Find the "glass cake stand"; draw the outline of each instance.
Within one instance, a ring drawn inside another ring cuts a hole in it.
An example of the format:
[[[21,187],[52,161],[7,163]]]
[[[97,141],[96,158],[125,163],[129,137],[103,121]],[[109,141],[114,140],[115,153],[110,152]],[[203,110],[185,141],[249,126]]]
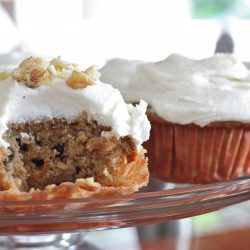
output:
[[[21,249],[33,248],[48,245],[52,245],[57,249],[67,249],[68,246],[76,246],[83,243],[83,235],[87,232],[94,230],[100,230],[116,228],[136,226],[153,223],[159,223],[193,216],[213,211],[250,199],[250,177],[245,177],[227,181],[203,185],[178,185],[151,179],[148,187],[135,194],[126,196],[92,199],[94,198],[83,199],[48,201],[24,201],[14,202],[0,201],[0,235],[5,235],[9,237],[8,242],[14,249],[19,247],[26,246]]]

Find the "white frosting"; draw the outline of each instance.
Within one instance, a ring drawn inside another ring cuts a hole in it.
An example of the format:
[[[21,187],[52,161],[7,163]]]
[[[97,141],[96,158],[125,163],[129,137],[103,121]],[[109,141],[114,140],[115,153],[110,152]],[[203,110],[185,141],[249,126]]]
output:
[[[84,111],[87,112],[89,118],[95,120],[100,124],[106,126],[110,126],[112,129],[111,133],[117,137],[129,135],[133,138],[137,146],[149,138],[150,124],[145,114],[148,105],[142,100],[139,105],[133,106],[125,103],[119,91],[111,86],[98,81],[94,84],[81,89],[73,89],[67,85],[65,80],[57,79],[47,85],[42,85],[33,89],[25,86],[16,82],[10,77],[4,81],[0,81],[0,139],[7,128],[7,124],[12,123],[21,123],[29,121],[35,121],[39,122],[43,119],[58,118],[65,118],[70,120],[75,118]],[[1,139],[0,144],[7,146],[7,143]]]
[[[130,102],[136,102],[141,99],[147,101],[152,108],[159,116],[168,121],[181,124],[185,124],[194,123],[203,126],[216,121],[238,121],[250,123],[250,72],[241,61],[237,60],[233,55],[225,54],[218,54],[210,58],[199,60],[190,59],[174,53],[161,62],[151,63],[136,61],[130,61],[119,59],[114,59],[110,61],[100,70],[102,75],[101,80],[111,84],[119,89],[122,93],[125,99]]]

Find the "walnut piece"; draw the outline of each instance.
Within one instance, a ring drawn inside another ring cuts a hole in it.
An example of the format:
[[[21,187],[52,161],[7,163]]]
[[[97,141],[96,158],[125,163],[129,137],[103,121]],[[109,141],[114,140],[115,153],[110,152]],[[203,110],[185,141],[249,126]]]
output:
[[[65,61],[63,61],[60,57],[56,57],[58,58],[55,58],[50,61],[50,65],[53,65],[56,70],[57,71],[61,71],[70,67],[70,64]]]
[[[98,80],[100,76],[100,73],[98,71],[96,66],[94,65],[90,67],[85,70],[84,73],[88,75],[94,82]]]
[[[4,71],[5,72],[1,72],[0,75],[0,81],[3,81],[9,78],[11,74],[10,72]]]
[[[68,72],[67,72],[68,70],[72,71],[73,70],[80,71],[77,65],[76,64],[72,64],[67,62],[63,60],[59,57],[57,57],[50,61],[49,70],[56,78],[61,79],[67,80],[69,76]]]
[[[96,68],[96,66],[92,66],[83,71],[79,71],[73,70],[70,76],[67,81],[68,86],[69,86],[74,89],[83,88],[87,87],[89,85],[93,85],[96,80],[98,80],[98,79],[100,75]]]
[[[35,88],[41,85],[41,84],[45,84],[49,82],[53,79],[53,77],[51,73],[48,69],[49,63],[41,58],[39,57],[29,57],[22,62],[17,69],[14,70],[12,74],[13,79],[28,86],[28,87]]]

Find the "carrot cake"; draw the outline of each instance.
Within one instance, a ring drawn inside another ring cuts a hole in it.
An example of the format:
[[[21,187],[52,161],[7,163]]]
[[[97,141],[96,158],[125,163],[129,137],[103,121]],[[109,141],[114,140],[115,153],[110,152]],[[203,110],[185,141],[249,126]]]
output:
[[[147,184],[148,180],[147,160],[141,144],[149,138],[150,124],[145,113],[148,105],[142,101],[137,105],[126,104],[118,90],[109,85],[99,81],[99,73],[94,66],[82,71],[77,65],[68,63],[59,58],[48,61],[38,57],[30,57],[25,60],[13,71],[0,73],[0,190],[12,192],[30,192],[30,190],[43,190],[66,183],[91,183],[92,186],[117,188],[126,187],[132,192]]]

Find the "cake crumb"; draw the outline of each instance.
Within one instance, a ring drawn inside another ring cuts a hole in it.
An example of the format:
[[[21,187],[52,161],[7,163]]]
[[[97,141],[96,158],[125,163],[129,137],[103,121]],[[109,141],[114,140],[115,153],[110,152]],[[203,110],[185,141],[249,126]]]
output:
[[[107,168],[104,168],[103,172],[104,176],[105,176],[110,180],[114,179],[113,178],[111,174],[110,173]]]
[[[30,135],[29,134],[25,132],[21,132],[20,134],[23,140],[24,139],[29,139],[30,137]]]

